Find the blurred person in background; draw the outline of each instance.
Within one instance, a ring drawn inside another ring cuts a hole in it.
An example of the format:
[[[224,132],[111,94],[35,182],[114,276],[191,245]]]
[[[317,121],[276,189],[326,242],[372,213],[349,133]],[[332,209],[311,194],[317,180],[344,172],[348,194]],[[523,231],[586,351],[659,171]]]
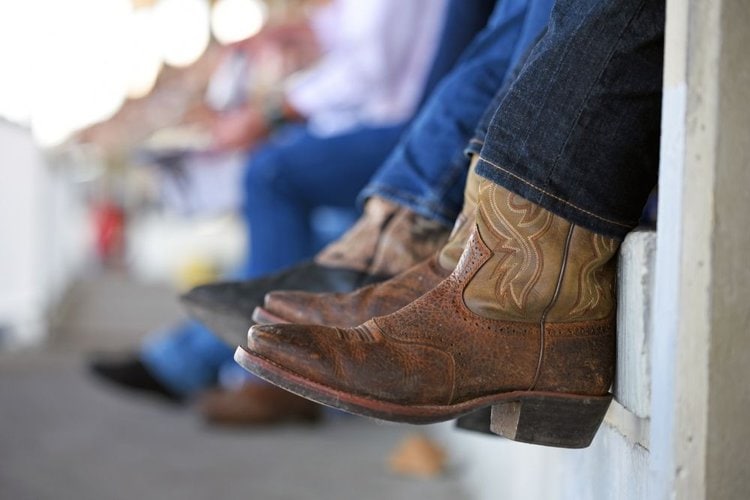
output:
[[[212,128],[216,150],[251,149],[244,184],[244,215],[251,236],[247,264],[238,275],[243,278],[258,277],[313,255],[319,248],[312,235],[311,214],[316,207],[329,206],[352,208],[357,194],[391,150],[428,91],[449,70],[465,46],[485,22],[493,1],[452,2],[424,0],[403,3],[392,0],[337,0],[317,10],[310,23],[324,54],[318,63],[306,73],[289,81],[282,92],[249,102],[235,110],[218,115]],[[215,385],[221,379],[231,386],[239,385],[246,404],[241,421],[263,423],[295,418],[316,419],[318,407],[270,386],[235,379],[240,372],[232,360],[233,350],[196,321],[179,324],[147,340],[139,352],[117,360],[101,359],[91,364],[95,374],[122,387],[150,392],[177,401],[189,400]],[[448,235],[443,223],[414,214],[412,218],[420,221],[420,236],[429,239],[428,252]],[[378,199],[367,204],[364,218],[379,228],[397,209],[393,203]],[[201,404],[209,419],[236,421],[236,415],[216,407],[216,393]],[[368,258],[351,252],[341,255],[329,251],[329,259],[354,261]],[[464,13],[456,18],[446,11],[459,8]]]

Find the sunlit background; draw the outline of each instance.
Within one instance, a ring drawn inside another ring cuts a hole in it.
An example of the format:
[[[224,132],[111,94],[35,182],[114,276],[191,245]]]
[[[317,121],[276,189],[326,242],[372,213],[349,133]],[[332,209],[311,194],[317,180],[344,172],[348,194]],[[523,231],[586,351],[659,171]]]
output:
[[[244,252],[245,234],[236,217],[238,168],[221,164],[209,170],[195,168],[189,193],[181,182],[182,172],[170,171],[148,160],[152,154],[178,148],[199,148],[207,143],[205,131],[184,125],[207,98],[210,78],[226,49],[253,38],[267,23],[302,16],[306,2],[297,0],[26,0],[0,2],[0,134],[2,179],[0,186],[0,230],[5,244],[0,245],[0,270],[5,282],[0,287],[0,344],[8,348],[36,344],[45,338],[69,287],[80,277],[99,269],[115,270],[140,281],[170,286],[175,293],[196,283],[215,278],[237,264]],[[252,74],[255,88],[275,84],[286,74],[273,53],[258,55],[262,58]]]
[[[320,425],[228,430],[205,425],[194,406],[179,407],[105,386],[87,371],[92,358],[136,352],[147,338],[187,319],[177,295],[196,285],[228,278],[244,261],[249,236],[240,216],[241,178],[249,153],[212,149],[211,121],[249,102],[259,102],[319,57],[319,48],[300,36],[292,41],[262,43],[253,35],[280,26],[305,26],[312,6],[326,0],[0,0],[0,500],[48,499],[215,498],[363,499],[466,498],[458,476],[447,473],[448,458],[435,442],[405,426],[387,426],[334,414]],[[321,243],[347,223],[324,209],[311,215]]]
[[[224,45],[251,37],[260,30],[268,17],[268,7],[260,0],[218,0],[212,4],[205,0],[65,0],[25,0],[21,2],[4,1],[0,5],[0,61],[3,76],[0,88],[0,115],[12,122],[29,126],[36,141],[42,146],[55,146],[69,138],[75,131],[113,116],[128,98],[142,98],[151,92],[164,66],[186,67],[196,62],[206,51],[212,38]]]

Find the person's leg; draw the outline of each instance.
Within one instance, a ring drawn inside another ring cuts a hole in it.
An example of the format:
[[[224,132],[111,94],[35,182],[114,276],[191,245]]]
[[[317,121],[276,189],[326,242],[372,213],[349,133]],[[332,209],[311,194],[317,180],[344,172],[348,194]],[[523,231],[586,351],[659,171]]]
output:
[[[206,327],[195,321],[188,321],[162,332],[155,333],[142,344],[139,358],[153,377],[173,392],[188,399],[216,383],[218,370],[226,362],[232,358],[232,348],[215,337]]]
[[[232,349],[212,335],[206,328],[196,321],[184,321],[164,331],[153,333],[141,346],[140,350],[119,358],[103,357],[92,359],[90,363],[90,370],[101,379],[127,390],[144,392],[174,401],[183,401],[191,398],[201,391],[215,384],[219,367],[228,360],[232,360]]]
[[[594,232],[621,238],[636,225],[646,200],[657,179],[663,48],[663,1],[652,2],[631,0],[598,2],[561,0],[556,7],[548,32],[535,49],[493,117],[480,155],[479,174],[539,205]]]
[[[386,281],[369,285],[347,294],[337,293],[316,293],[297,291],[275,291],[266,295],[263,307],[256,307],[252,318],[259,324],[286,323],[314,324],[343,327],[356,326],[374,317],[393,313],[432,289],[451,273],[455,267],[473,227],[479,179],[473,168],[478,158],[474,159],[467,179],[462,211],[446,244],[429,258]]]
[[[430,290],[455,267],[469,234],[457,229],[464,223],[473,224],[478,182],[474,169],[490,121],[513,79],[517,77],[523,63],[536,42],[541,36],[551,9],[552,0],[530,1],[515,46],[509,49],[512,70],[506,72],[504,83],[493,99],[491,105],[485,112],[466,151],[473,159],[464,191],[462,210],[450,239],[437,260],[431,259],[383,283],[370,285],[349,294],[315,293],[296,291],[280,291],[267,294],[263,307],[257,307],[253,317],[258,323],[288,322],[318,324],[336,326],[353,326],[373,317],[391,313]],[[497,9],[488,29],[481,37],[486,37],[505,23],[510,16],[507,9]],[[398,177],[391,172],[397,165],[391,161],[384,170],[379,171],[381,181],[389,184]],[[415,126],[412,139],[423,140],[428,138],[419,135],[424,131]],[[483,51],[473,47],[476,57],[485,55]],[[436,189],[434,196],[439,197],[438,185],[432,187]],[[431,165],[438,169],[440,163],[436,162]],[[429,184],[426,178],[419,181]],[[408,182],[403,187],[415,185]],[[428,152],[433,153],[430,145]],[[429,146],[423,142],[423,148]]]
[[[340,244],[319,255],[315,262],[305,262],[288,268],[278,273],[253,280],[229,282],[199,287],[183,297],[184,302],[196,316],[214,325],[222,332],[228,332],[228,338],[241,338],[229,332],[242,332],[240,326],[251,321],[250,315],[255,307],[261,305],[265,294],[274,290],[300,290],[341,292],[350,291],[368,283],[377,282],[409,267],[408,261],[423,251],[416,253],[409,249],[410,243],[420,240],[432,242],[422,248],[439,247],[439,238],[433,237],[445,231],[432,230],[415,238],[409,236],[408,226],[423,224],[419,217],[404,210],[394,217],[396,210],[395,206],[380,217],[387,224],[380,229],[377,221],[367,224],[359,232],[356,224]],[[451,0],[447,8],[445,25],[424,91],[425,96],[431,94],[432,89],[453,66],[464,49],[486,23],[497,0]],[[343,254],[362,253],[359,249],[370,247],[378,233],[390,241],[391,252],[369,257],[373,261],[367,266],[338,258]],[[258,275],[258,271],[247,268],[244,276]],[[401,234],[401,238],[386,238],[386,233]],[[394,258],[395,253],[406,254],[407,260]],[[448,226],[453,222],[444,217],[439,223]],[[309,250],[296,250],[297,255],[310,254]],[[285,255],[282,260],[290,261],[292,257]],[[365,214],[360,220],[368,218],[366,206]],[[364,232],[370,235],[365,238],[361,237]],[[352,244],[357,246],[352,253]]]
[[[615,256],[620,240],[638,215],[656,175],[665,3],[651,0],[558,0],[548,34],[537,45],[494,116],[481,156],[479,173],[490,178],[480,181],[475,229],[455,271],[436,288],[392,315],[376,318],[350,330],[301,325],[254,326],[251,330],[247,349],[237,350],[236,359],[245,367],[275,383],[318,401],[357,413],[391,420],[421,423],[448,419],[485,406],[493,406],[493,430],[512,439],[564,447],[588,446],[607,409],[614,368],[615,328]]]
[[[325,206],[353,208],[356,195],[397,141],[403,126],[360,129],[341,135],[322,138],[313,135],[301,126],[286,129],[250,158],[244,182],[245,201],[243,211],[250,237],[247,265],[240,278],[249,279],[273,272],[311,256],[317,251],[312,235],[311,216],[314,209]]]
[[[443,25],[438,46],[423,91],[422,105],[429,98],[442,79],[453,70],[463,53],[482,30],[486,27],[498,0],[450,0],[446,6]]]
[[[376,197],[367,201],[363,216],[340,238],[317,253],[314,259],[296,264],[277,272],[250,279],[204,285],[190,292],[182,299],[192,314],[231,344],[244,343],[248,326],[252,323],[252,311],[262,304],[266,293],[277,290],[292,290],[345,292],[392,277],[432,255],[448,239],[449,227],[419,215],[404,207]],[[264,151],[258,163],[250,165],[246,185],[248,196],[246,214],[249,225],[251,247],[248,268],[239,277],[252,277],[274,267],[312,251],[307,243],[307,250],[301,250],[290,228],[304,235],[309,233],[307,227],[310,211],[317,206],[353,206],[353,197],[396,140],[402,127],[389,127],[382,129],[360,129],[340,136],[321,139],[299,131],[284,148],[274,147]],[[275,218],[277,213],[284,217],[281,221]]]
[[[245,180],[246,203],[245,208],[251,236],[249,275],[264,274],[313,254],[310,218],[313,209],[320,206],[352,206],[357,192],[397,139],[402,126],[380,129],[367,129],[325,139],[314,137],[302,128],[290,129],[252,157]],[[154,337],[142,346],[140,359],[154,377],[176,394],[189,397],[213,384],[221,367],[233,361],[231,348],[200,323],[190,321]],[[342,163],[340,155],[348,160]]]
[[[371,196],[381,196],[408,207],[422,215],[451,224],[457,215],[462,203],[462,194],[468,163],[463,151],[482,115],[514,66],[546,27],[553,0],[510,0],[498,3],[487,26],[469,46],[454,70],[440,84],[391,155],[360,194],[359,199],[363,200]]]

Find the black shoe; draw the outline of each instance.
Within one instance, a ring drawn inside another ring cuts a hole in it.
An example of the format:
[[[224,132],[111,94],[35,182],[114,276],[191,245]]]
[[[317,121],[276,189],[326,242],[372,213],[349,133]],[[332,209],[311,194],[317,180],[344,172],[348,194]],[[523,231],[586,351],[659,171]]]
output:
[[[128,390],[147,393],[155,395],[174,403],[184,403],[184,398],[170,390],[153,377],[140,360],[135,355],[117,361],[101,359],[92,360],[89,364],[89,369],[96,377],[109,383]]]
[[[227,343],[233,346],[246,343],[248,328],[253,325],[252,314],[255,308],[263,305],[265,295],[271,291],[290,290],[312,292],[334,292],[347,293],[372,283],[383,281],[389,276],[376,276],[355,270],[322,266],[310,260],[293,266],[274,274],[242,282],[224,282],[200,286],[183,295],[181,300],[191,314]]]

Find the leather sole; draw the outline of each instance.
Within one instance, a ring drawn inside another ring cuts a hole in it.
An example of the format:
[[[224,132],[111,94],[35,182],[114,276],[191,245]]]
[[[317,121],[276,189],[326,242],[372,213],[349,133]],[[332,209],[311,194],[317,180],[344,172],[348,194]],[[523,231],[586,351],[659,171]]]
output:
[[[408,405],[376,400],[365,396],[359,396],[318,383],[287,369],[244,347],[238,347],[235,353],[235,361],[249,371],[266,380],[291,392],[321,404],[359,415],[383,420],[415,424],[430,424],[457,418],[485,407],[492,407],[491,431],[512,440],[542,445],[569,448],[582,448],[589,445],[602,421],[612,398],[611,393],[604,396],[593,396],[532,391],[515,391],[485,396],[450,405]]]

